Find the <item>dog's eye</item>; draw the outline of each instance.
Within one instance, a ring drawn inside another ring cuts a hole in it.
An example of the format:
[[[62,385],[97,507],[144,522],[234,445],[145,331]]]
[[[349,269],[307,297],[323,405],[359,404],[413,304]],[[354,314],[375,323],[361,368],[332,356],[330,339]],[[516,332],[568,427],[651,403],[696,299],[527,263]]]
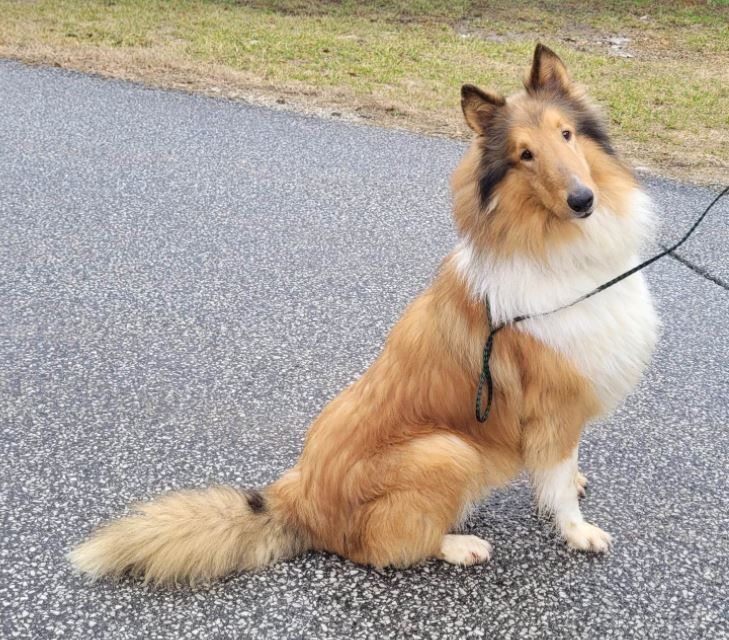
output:
[[[527,149],[524,149],[521,154],[521,159],[525,161],[528,161],[533,159],[533,155],[531,151]]]
[[[572,132],[569,130],[563,130],[562,133],[563,138],[567,141],[569,141],[570,140],[572,136]]]

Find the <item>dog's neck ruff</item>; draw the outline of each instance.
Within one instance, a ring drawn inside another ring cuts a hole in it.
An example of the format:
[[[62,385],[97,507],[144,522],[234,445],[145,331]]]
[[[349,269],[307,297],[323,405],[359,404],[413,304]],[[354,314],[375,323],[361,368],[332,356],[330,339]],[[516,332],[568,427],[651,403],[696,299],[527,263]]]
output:
[[[582,229],[582,234],[575,242],[561,247],[542,258],[519,254],[503,256],[475,247],[468,238],[461,239],[454,253],[456,267],[472,298],[481,301],[489,300],[494,325],[504,324],[519,316],[544,312],[566,305],[625,270],[637,264],[639,252],[655,233],[656,218],[650,198],[644,192],[635,189],[629,200],[629,210],[620,215],[600,206],[588,219],[573,221]]]
[[[508,324],[514,325],[528,321],[549,320],[552,315],[562,311],[567,311],[578,305],[585,307],[590,299],[623,283],[623,290],[627,293],[625,280],[633,276],[632,282],[638,291],[645,290],[645,294],[636,303],[643,302],[644,310],[648,312],[643,319],[651,321],[643,336],[649,340],[638,344],[649,345],[651,352],[656,339],[655,332],[657,321],[642,275],[639,271],[668,255],[673,255],[676,250],[687,241],[717,202],[729,193],[729,185],[718,194],[698,217],[686,233],[674,244],[648,259],[636,265],[569,302],[547,311],[535,312],[515,317],[495,326],[492,320],[491,309],[488,294],[484,297],[488,328],[488,333],[483,352],[483,367],[476,393],[476,419],[480,422],[485,422],[489,414],[493,397],[493,386],[489,364],[494,335]],[[635,339],[634,335],[625,332],[621,337],[629,344],[622,344],[623,354],[630,354],[630,339]],[[483,385],[488,384],[488,398],[485,413],[481,411]],[[634,310],[630,307],[623,313],[614,319],[625,325],[625,320]],[[593,362],[598,361],[592,351],[582,350],[581,355],[589,355]],[[603,393],[609,403],[610,385],[604,385]],[[606,368],[603,362],[603,371],[613,369],[613,363],[608,362]],[[616,326],[611,328],[615,334]],[[642,192],[636,191],[635,196]],[[622,358],[625,365],[626,358]]]
[[[590,219],[574,222],[581,225],[582,234],[577,240],[542,259],[521,255],[498,257],[476,249],[467,239],[462,240],[455,252],[456,267],[473,298],[487,304],[492,317],[479,388],[477,418],[482,421],[480,393],[485,383],[492,394],[488,364],[494,331],[522,316],[543,313],[567,305],[639,263],[638,252],[655,230],[655,217],[650,199],[641,191],[635,189],[629,200],[629,211],[617,213],[599,207]],[[546,316],[520,319],[514,328],[528,333],[569,360],[592,385],[604,413],[615,407],[635,385],[646,366],[656,341],[657,319],[642,275],[637,275],[594,298]]]

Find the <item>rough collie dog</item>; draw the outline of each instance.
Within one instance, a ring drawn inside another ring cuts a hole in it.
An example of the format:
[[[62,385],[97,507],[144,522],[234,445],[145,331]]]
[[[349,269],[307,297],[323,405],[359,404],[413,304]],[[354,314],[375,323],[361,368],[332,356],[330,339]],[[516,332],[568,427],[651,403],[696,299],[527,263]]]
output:
[[[391,333],[380,356],[361,378],[330,402],[310,427],[300,460],[278,480],[259,491],[220,487],[171,493],[137,507],[135,513],[104,526],[69,554],[77,568],[95,577],[128,573],[156,582],[207,581],[236,571],[256,569],[312,549],[330,551],[365,565],[405,567],[433,557],[464,566],[489,560],[491,544],[475,536],[451,533],[467,512],[491,490],[528,471],[539,509],[552,515],[559,535],[574,549],[605,553],[612,542],[608,533],[584,520],[578,501],[587,481],[578,469],[578,445],[584,426],[614,408],[634,386],[648,363],[656,340],[657,319],[642,274],[636,274],[603,293],[553,315],[506,328],[496,337],[491,363],[494,386],[493,408],[486,423],[475,420],[474,401],[487,325],[484,300],[489,299],[495,324],[522,314],[550,310],[572,300],[637,263],[639,248],[651,233],[653,218],[650,201],[614,152],[599,115],[569,77],[561,60],[549,49],[538,44],[524,91],[507,98],[467,85],[462,88],[462,109],[475,138],[452,178],[455,223],[461,240],[443,263],[431,287],[411,303]]]

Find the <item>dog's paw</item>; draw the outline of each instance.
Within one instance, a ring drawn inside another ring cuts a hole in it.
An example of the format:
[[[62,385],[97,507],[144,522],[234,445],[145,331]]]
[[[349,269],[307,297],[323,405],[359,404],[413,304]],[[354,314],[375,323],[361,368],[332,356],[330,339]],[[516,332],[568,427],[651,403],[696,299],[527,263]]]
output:
[[[586,493],[586,488],[588,481],[587,477],[578,470],[575,474],[574,481],[579,497],[585,497]]]
[[[610,548],[612,541],[611,535],[596,526],[585,522],[567,525],[563,530],[563,536],[568,545],[574,549],[585,551],[590,551],[600,553],[606,553]]]
[[[490,559],[492,551],[492,547],[489,542],[473,535],[460,535],[450,534],[444,536],[441,546],[439,557],[448,563],[465,566],[486,562]]]

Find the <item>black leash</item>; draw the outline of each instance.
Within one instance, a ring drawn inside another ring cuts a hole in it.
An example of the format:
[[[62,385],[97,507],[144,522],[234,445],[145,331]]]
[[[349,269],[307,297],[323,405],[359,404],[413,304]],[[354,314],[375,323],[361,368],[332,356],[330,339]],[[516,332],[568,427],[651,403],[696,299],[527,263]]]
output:
[[[526,320],[544,317],[573,306],[609,288],[678,249],[693,233],[708,213],[719,200],[729,192],[729,185],[719,193],[703,212],[684,236],[675,244],[656,255],[567,304],[549,311],[518,316],[493,328],[490,304],[487,296],[485,302],[486,314],[489,330],[483,351],[483,362],[476,395],[476,421],[483,423],[488,419],[493,400],[493,382],[490,370],[490,359],[495,335],[507,326],[517,324]],[[487,390],[486,409],[482,412],[482,400],[484,384]]]

